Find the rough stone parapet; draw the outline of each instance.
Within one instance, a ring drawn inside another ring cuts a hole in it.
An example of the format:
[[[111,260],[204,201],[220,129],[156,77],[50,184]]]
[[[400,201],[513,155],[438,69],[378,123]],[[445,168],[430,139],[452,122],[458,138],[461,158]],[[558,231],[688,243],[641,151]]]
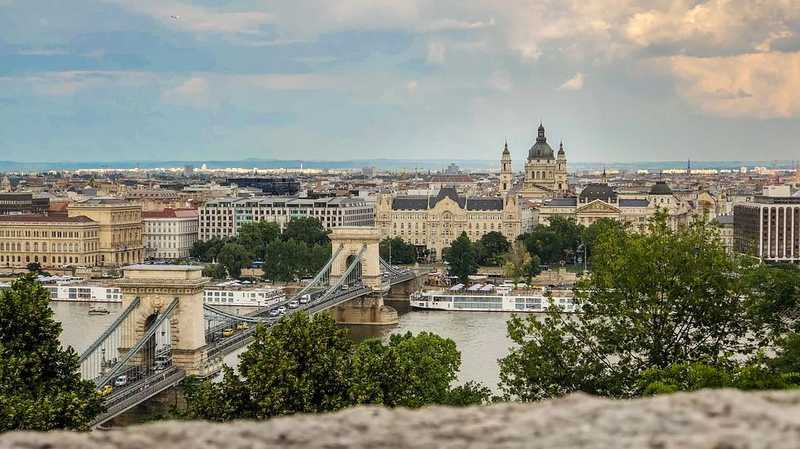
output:
[[[507,404],[459,409],[436,407],[414,410],[361,407],[326,415],[285,417],[264,422],[240,422],[225,424],[211,424],[199,422],[166,422],[105,432],[79,433],[60,432],[46,433],[8,433],[0,436],[0,449],[31,449],[59,448],[68,449],[130,449],[153,448],[174,449],[345,448],[349,449],[384,448],[444,449],[449,448],[602,448],[715,449],[800,448],[800,393],[786,392],[747,393],[731,390],[718,390],[679,394],[628,401],[615,401],[576,394],[563,399],[531,404]]]

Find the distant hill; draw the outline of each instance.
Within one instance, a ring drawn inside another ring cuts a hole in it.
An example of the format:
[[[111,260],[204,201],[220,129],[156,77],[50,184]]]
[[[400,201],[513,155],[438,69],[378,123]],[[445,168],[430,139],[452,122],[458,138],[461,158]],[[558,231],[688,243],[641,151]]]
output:
[[[495,160],[405,159],[361,159],[334,161],[294,160],[243,159],[245,160],[191,161],[115,161],[57,162],[32,162],[0,161],[0,172],[21,171],[73,170],[77,169],[114,168],[124,169],[139,168],[147,169],[164,168],[181,168],[187,165],[199,167],[204,164],[209,168],[258,168],[262,169],[289,168],[297,168],[301,167],[315,169],[359,169],[365,167],[374,167],[386,170],[418,170],[422,171],[441,170],[454,163],[464,170],[493,170],[498,168],[499,162]],[[638,162],[569,162],[569,171],[598,169],[603,168],[625,170],[647,169],[656,171],[665,169],[686,167],[686,161],[640,161]],[[743,166],[748,167],[759,166],[788,169],[793,167],[793,161],[692,161],[692,168],[738,169]],[[522,162],[518,160],[515,166],[522,167]]]

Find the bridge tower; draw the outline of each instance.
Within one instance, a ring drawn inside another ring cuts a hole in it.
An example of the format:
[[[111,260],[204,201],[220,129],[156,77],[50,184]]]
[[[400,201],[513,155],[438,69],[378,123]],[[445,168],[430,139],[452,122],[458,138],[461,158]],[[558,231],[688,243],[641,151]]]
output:
[[[382,283],[379,248],[380,232],[376,227],[335,227],[329,236],[334,254],[340,249],[331,266],[330,281],[332,285],[338,281],[361,251],[367,247],[361,257],[360,275],[361,283],[372,289],[372,294],[352,300],[336,307],[334,314],[336,321],[341,324],[356,324],[379,325],[396,324],[398,320],[398,315],[395,309],[384,304],[382,293]]]
[[[202,276],[202,266],[156,265],[132,265],[123,268],[124,277],[116,282],[122,292],[123,308],[127,308],[135,298],[139,298],[140,306],[136,309],[135,328],[130,344],[137,341],[145,334],[154,318],[174,300],[178,298],[178,304],[169,321],[169,344],[171,348],[173,365],[183,369],[187,374],[205,376],[206,374],[205,345],[206,347],[203,302],[203,290],[210,279]]]
[[[376,227],[348,226],[350,227],[335,227],[329,236],[334,253],[338,248],[342,248],[331,265],[330,280],[331,284],[335,283],[344,273],[349,265],[366,245],[366,250],[362,257],[361,264],[361,279],[363,284],[370,287],[374,290],[381,290],[380,256],[379,252],[380,232]]]

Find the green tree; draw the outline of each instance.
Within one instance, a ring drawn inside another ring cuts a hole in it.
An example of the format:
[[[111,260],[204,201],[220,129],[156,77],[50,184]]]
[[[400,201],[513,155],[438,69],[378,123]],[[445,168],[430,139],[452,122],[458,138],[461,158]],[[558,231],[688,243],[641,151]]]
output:
[[[206,241],[196,241],[190,251],[190,256],[203,262],[212,262],[216,260],[218,254],[225,244],[230,242],[230,239],[223,239],[216,237]]]
[[[381,241],[379,248],[381,257],[385,260],[393,264],[412,264],[416,262],[417,258],[416,246],[407,243],[400,237],[395,237],[393,238],[386,238]]]
[[[445,254],[444,259],[449,265],[448,269],[451,276],[456,276],[461,282],[466,283],[469,276],[477,273],[478,265],[476,248],[465,232],[463,232],[457,239],[453,241],[449,249]]]
[[[231,277],[238,278],[241,276],[241,270],[252,263],[250,252],[240,244],[231,242],[224,245],[217,255],[218,263],[223,266]]]
[[[389,406],[400,406],[414,408],[432,404],[441,404],[446,402],[450,396],[450,385],[455,380],[460,364],[460,354],[453,341],[428,332],[423,332],[415,336],[410,333],[390,336],[388,344],[384,344],[379,340],[369,340],[358,346],[353,357],[353,383],[351,390],[355,403],[379,404]]]
[[[524,267],[527,265],[531,258],[523,242],[518,240],[512,246],[510,251],[505,256],[505,262],[503,266],[505,276],[512,278],[515,282],[519,282],[525,275]]]
[[[581,240],[582,226],[576,224],[574,220],[561,217],[552,217],[548,226],[542,225],[537,225],[532,232],[520,235],[518,239],[524,242],[530,255],[538,255],[542,263],[551,264],[559,263],[565,260],[576,252]]]
[[[253,221],[242,224],[238,232],[238,243],[250,250],[255,259],[265,260],[265,254],[267,245],[280,238],[281,234],[280,226],[277,223],[268,221]]]
[[[199,383],[193,380],[184,382],[188,418],[222,421],[234,419],[262,419],[286,414],[327,412],[359,404],[378,404],[388,406],[419,407],[434,404],[459,406],[483,403],[489,400],[489,390],[472,381],[462,386],[451,387],[459,370],[461,356],[453,341],[429,333],[394,335],[385,343],[377,338],[354,344],[348,330],[338,327],[330,316],[321,314],[310,317],[300,311],[284,318],[270,329],[257,328],[254,343],[240,356],[239,375],[227,368],[221,382],[206,381]]]
[[[666,224],[666,217],[660,213],[650,225],[648,233],[604,233],[596,242],[592,273],[576,286],[576,298],[582,313],[567,317],[552,307],[544,320],[512,318],[507,328],[515,347],[500,363],[502,390],[506,396],[529,400],[543,399],[578,390],[601,395],[628,397],[638,395],[637,382],[643,372],[654,368],[666,368],[673,364],[701,362],[716,366],[736,354],[751,354],[763,344],[746,337],[757,331],[758,323],[748,311],[756,305],[741,300],[752,296],[747,274],[754,269],[748,258],[731,258],[706,222],[696,222],[683,231],[672,231]]]
[[[227,278],[227,272],[224,266],[220,264],[208,264],[203,269],[203,275],[218,280]]]
[[[27,270],[32,273],[37,274],[41,273],[42,272],[42,268],[40,263],[38,262],[31,262],[27,264]]]
[[[40,430],[65,429],[86,430],[94,417],[103,411],[102,401],[96,392],[93,382],[80,380],[78,355],[70,348],[63,349],[58,340],[62,326],[54,320],[49,304],[49,292],[29,275],[15,280],[10,289],[0,290],[0,432],[12,430]]]
[[[480,256],[480,264],[486,266],[499,266],[503,261],[503,257],[511,248],[511,244],[502,233],[496,231],[492,231],[483,235],[477,244]]]
[[[325,244],[329,242],[328,234],[318,219],[314,217],[294,217],[286,225],[282,237],[285,240],[294,240],[304,242],[311,245],[318,244]]]
[[[253,418],[262,419],[282,415],[298,413],[318,413],[338,410],[352,404],[349,398],[350,376],[350,359],[354,346],[346,329],[337,327],[332,318],[325,314],[317,314],[312,318],[303,313],[293,313],[269,329],[259,326],[256,331],[254,341],[240,357],[239,372],[242,377],[228,375],[219,383],[208,382],[187,395],[189,417],[216,420],[227,420],[233,418]],[[226,394],[229,390],[235,392],[231,405],[222,405],[229,400]]]
[[[607,218],[598,220],[582,230],[582,242],[586,245],[587,253],[587,257],[591,258],[596,243],[601,235],[608,234],[612,234],[613,236],[620,237],[625,233],[625,228],[619,221]]]

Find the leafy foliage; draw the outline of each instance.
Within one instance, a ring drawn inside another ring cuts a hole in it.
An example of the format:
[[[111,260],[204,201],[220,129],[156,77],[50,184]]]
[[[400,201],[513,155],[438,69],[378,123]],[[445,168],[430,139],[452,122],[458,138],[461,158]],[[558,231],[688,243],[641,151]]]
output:
[[[503,261],[504,255],[511,249],[511,244],[502,233],[496,231],[492,231],[483,235],[476,245],[479,256],[479,264],[486,266],[499,266]]]
[[[329,243],[329,239],[327,233],[318,219],[313,217],[297,217],[291,219],[286,225],[282,237],[285,240],[294,240],[304,242],[310,245],[321,244],[325,244]]]
[[[240,277],[242,268],[245,268],[251,264],[251,254],[245,247],[238,243],[231,242],[225,244],[220,250],[217,256],[218,263],[223,266],[232,277],[236,278]]]
[[[221,421],[244,418],[261,419],[288,414],[328,412],[359,404],[380,404],[388,406],[418,407],[431,404],[468,405],[488,401],[488,390],[478,384],[470,383],[461,387],[451,388],[460,364],[460,354],[452,340],[442,338],[430,333],[395,335],[386,344],[379,340],[369,340],[356,344],[350,339],[348,330],[336,326],[332,318],[322,313],[311,317],[303,313],[295,313],[283,319],[269,330],[259,327],[256,331],[255,341],[240,357],[239,376],[227,367],[221,383],[186,381],[187,417]]]
[[[451,246],[444,257],[445,261],[449,264],[449,275],[458,277],[460,281],[466,283],[469,276],[477,273],[478,265],[478,257],[476,248],[467,235],[464,231],[458,238],[452,242]]]
[[[404,265],[416,263],[417,259],[417,251],[415,246],[407,243],[400,237],[395,237],[393,238],[386,238],[381,241],[379,247],[380,253],[380,257],[393,264],[400,264]]]
[[[252,256],[256,259],[265,260],[265,256],[267,245],[277,240],[281,237],[281,232],[280,227],[277,223],[268,221],[253,221],[242,224],[238,232],[238,242],[250,251]]]
[[[39,430],[66,429],[85,430],[95,416],[103,411],[102,400],[97,394],[93,383],[80,378],[78,356],[72,348],[63,349],[58,340],[62,325],[54,320],[53,313],[49,307],[49,292],[33,279],[33,274],[15,280],[10,289],[0,291],[0,432],[12,430]]]
[[[322,245],[310,245],[301,241],[291,240],[286,241],[276,240],[267,246],[266,261],[264,268],[265,277],[274,281],[280,281],[287,282],[311,276],[321,269],[332,253],[330,244]]]
[[[752,282],[758,270],[748,258],[730,257],[716,236],[716,231],[704,222],[696,222],[683,231],[671,231],[662,214],[649,225],[649,232],[644,234],[605,232],[595,241],[592,274],[576,287],[576,298],[582,309],[582,314],[567,316],[552,308],[544,320],[513,318],[508,325],[508,334],[517,346],[501,362],[501,387],[506,397],[532,401],[576,391],[618,397],[630,397],[641,393],[640,378],[649,370],[663,370],[673,365],[701,363],[720,368],[736,355],[751,355],[769,342],[764,335],[763,319],[752,311],[770,310],[775,304]],[[786,303],[781,309],[791,309],[794,305]]]
[[[523,278],[530,283],[533,278],[541,273],[540,261],[537,255],[530,256],[524,244],[520,241],[516,241],[509,252],[505,256],[505,262],[503,266],[505,276],[512,278],[516,282]]]
[[[551,217],[549,226],[541,225],[536,226],[532,232],[520,235],[518,239],[524,242],[530,255],[538,255],[542,263],[549,264],[555,264],[565,260],[571,255],[575,253],[580,242],[583,228],[576,223],[574,219],[569,219],[561,217]]]

